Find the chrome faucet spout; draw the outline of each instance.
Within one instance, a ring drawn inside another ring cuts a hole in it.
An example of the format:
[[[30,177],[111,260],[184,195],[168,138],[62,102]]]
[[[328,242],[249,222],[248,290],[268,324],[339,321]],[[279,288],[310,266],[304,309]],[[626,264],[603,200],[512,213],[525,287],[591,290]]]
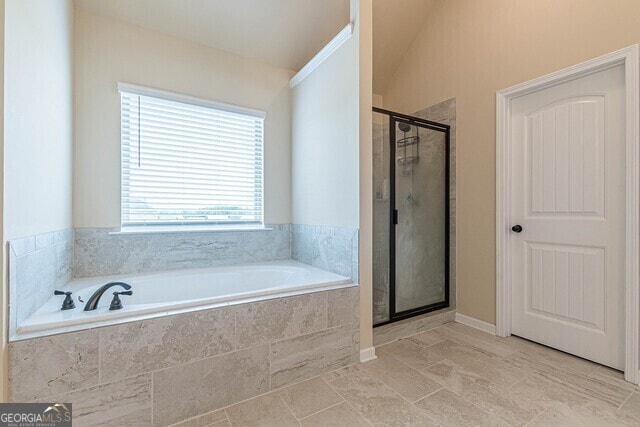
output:
[[[88,300],[85,306],[84,311],[91,311],[96,309],[99,301],[102,295],[110,288],[115,286],[119,286],[127,290],[131,289],[131,285],[123,282],[109,282],[98,289]]]

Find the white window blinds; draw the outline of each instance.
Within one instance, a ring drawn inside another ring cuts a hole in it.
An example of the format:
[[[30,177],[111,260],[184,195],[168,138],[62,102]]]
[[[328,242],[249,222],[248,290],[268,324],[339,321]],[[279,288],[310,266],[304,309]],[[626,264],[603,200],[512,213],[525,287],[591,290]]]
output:
[[[124,84],[120,84],[121,100],[122,186],[122,228],[135,226],[246,225],[263,225],[263,131],[264,113],[256,111]]]

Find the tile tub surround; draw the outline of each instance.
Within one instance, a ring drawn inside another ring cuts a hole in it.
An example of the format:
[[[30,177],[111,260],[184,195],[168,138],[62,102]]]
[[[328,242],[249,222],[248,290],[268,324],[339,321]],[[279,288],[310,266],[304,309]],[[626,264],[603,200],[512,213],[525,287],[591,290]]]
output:
[[[165,270],[206,267],[222,265],[288,259],[291,253],[289,224],[266,225],[267,230],[237,231],[190,232],[135,234],[109,234],[120,230],[116,228],[75,228],[73,273],[75,278],[119,274],[153,272]]]
[[[167,425],[205,414],[288,385],[299,382],[356,362],[359,356],[359,294],[357,285],[340,289],[228,306],[111,326],[9,343],[9,395],[11,401],[71,401],[74,405],[74,425],[92,425],[99,422],[110,425],[140,424]]]
[[[73,251],[73,229],[64,229],[47,233],[16,239],[9,242],[9,257],[10,331],[14,333],[17,325],[26,319],[48,300],[56,289],[64,287],[72,277]]]
[[[353,228],[333,227],[297,224],[291,224],[291,258],[304,263],[351,278],[354,282],[358,283],[358,229]]]

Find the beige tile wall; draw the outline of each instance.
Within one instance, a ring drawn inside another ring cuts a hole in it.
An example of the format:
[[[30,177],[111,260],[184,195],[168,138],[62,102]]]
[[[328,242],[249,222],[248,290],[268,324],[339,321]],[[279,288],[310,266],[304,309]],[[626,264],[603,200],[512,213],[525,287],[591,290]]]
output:
[[[73,403],[74,425],[145,425],[164,426],[229,405],[355,362],[359,356],[359,288],[352,287],[199,311],[89,330],[14,342],[9,345],[9,394],[11,402],[56,401]]]

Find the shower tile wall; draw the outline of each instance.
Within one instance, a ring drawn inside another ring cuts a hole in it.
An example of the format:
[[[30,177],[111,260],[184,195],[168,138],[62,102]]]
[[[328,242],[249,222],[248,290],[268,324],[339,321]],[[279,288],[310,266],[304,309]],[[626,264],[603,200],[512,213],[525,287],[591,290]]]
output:
[[[439,229],[432,227],[433,223],[442,223],[443,199],[429,196],[442,191],[442,176],[426,176],[439,169],[426,167],[425,163],[437,165],[444,161],[444,151],[436,148],[442,146],[443,134],[422,129],[420,135],[424,141],[420,147],[420,163],[416,164],[412,173],[401,174],[402,167],[397,166],[396,205],[401,212],[397,238],[402,244],[398,246],[396,255],[398,283],[406,283],[403,287],[397,286],[397,309],[409,308],[416,301],[436,302],[444,298],[442,286],[445,266],[443,261],[444,239]],[[386,116],[374,114],[373,135],[374,191],[374,308],[374,324],[389,319],[389,199],[389,131]],[[455,308],[455,186],[456,102],[454,98],[413,113],[416,117],[451,125],[450,146],[450,261],[450,306]],[[428,202],[431,209],[415,209],[418,205]],[[421,257],[415,257],[421,251],[425,254]],[[405,286],[412,283],[416,286]]]

